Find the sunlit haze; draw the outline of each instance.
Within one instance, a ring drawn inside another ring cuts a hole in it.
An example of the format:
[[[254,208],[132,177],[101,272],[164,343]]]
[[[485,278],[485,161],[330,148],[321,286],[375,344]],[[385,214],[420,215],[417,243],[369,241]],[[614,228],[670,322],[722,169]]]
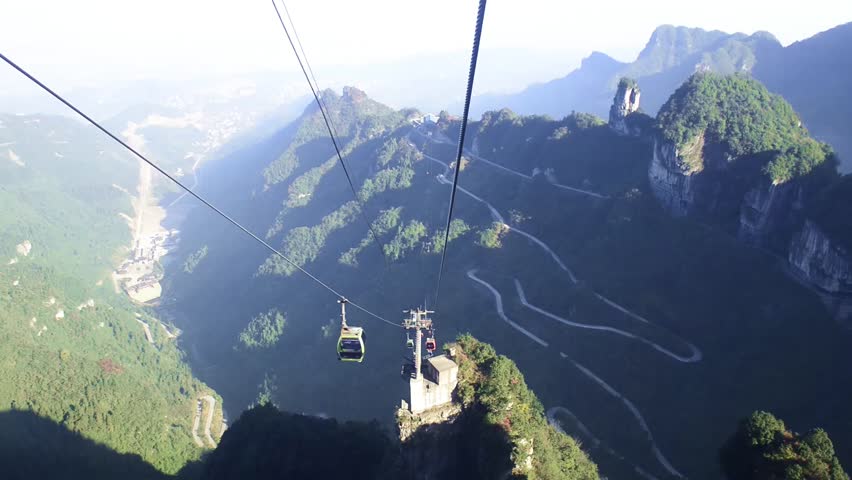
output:
[[[270,2],[261,0],[244,1],[156,0],[141,2],[98,0],[32,2],[20,0],[5,0],[0,23],[0,42],[4,53],[63,87],[137,78],[182,78],[218,73],[296,69]],[[538,67],[545,80],[563,75],[594,49],[626,61],[632,60],[657,25],[670,24],[751,33],[758,30],[770,31],[785,45],[852,19],[852,2],[841,0],[816,0],[808,2],[718,0],[710,8],[697,2],[680,0],[569,2],[538,0],[516,2],[503,0],[490,2],[483,39],[483,69],[502,61],[501,55],[486,52],[513,49],[551,54],[555,60],[546,66],[524,65],[523,55],[511,57],[520,71]],[[425,2],[382,0],[364,2],[291,0],[287,3],[319,79],[330,76],[338,64],[362,66],[431,54],[457,54],[462,58],[469,52],[476,6],[474,1],[438,0]],[[479,83],[479,92],[506,87]],[[528,62],[541,63],[541,56],[530,55]]]

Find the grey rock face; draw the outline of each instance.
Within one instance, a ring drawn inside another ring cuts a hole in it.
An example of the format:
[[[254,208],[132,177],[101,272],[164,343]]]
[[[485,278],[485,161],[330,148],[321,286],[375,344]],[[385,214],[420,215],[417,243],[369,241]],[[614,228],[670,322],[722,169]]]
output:
[[[694,193],[693,176],[694,171],[678,159],[678,151],[674,143],[658,138],[654,139],[653,157],[649,167],[648,175],[650,185],[655,196],[665,209],[673,216],[686,216],[695,199]]]
[[[619,85],[610,110],[609,119],[609,125],[615,132],[621,135],[633,135],[633,133],[627,124],[626,117],[639,110],[640,94],[639,86],[632,82],[622,81]]]
[[[806,281],[830,293],[852,294],[852,258],[848,252],[833,243],[816,224],[808,220],[801,231],[793,237],[789,248],[788,261],[793,271]]]
[[[802,198],[802,191],[800,187],[792,183],[774,184],[767,179],[757,186],[748,191],[744,196],[740,208],[738,238],[744,242],[756,245],[765,245],[767,239],[774,233],[782,229],[794,219],[801,223],[801,218],[797,213],[801,210]]]

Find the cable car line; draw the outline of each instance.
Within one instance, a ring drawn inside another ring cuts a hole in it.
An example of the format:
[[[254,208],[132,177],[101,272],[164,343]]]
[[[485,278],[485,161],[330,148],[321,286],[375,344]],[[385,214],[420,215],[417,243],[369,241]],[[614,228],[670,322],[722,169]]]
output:
[[[340,299],[346,299],[345,296],[293,261],[218,208],[158,166],[89,116],[39,80],[22,67],[17,64],[1,52],[0,57],[9,65],[81,117],[160,173],[176,185],[182,189],[270,251],[281,258],[315,282],[332,293]],[[347,301],[350,305],[371,316],[388,324],[402,328],[399,324],[391,322],[351,301]]]
[[[450,228],[461,166],[461,159],[463,151],[473,85],[477,63],[483,22],[487,0],[479,0],[479,4],[476,23],[468,80],[467,84],[463,114],[456,157],[455,169],[447,218],[444,241],[435,294],[435,308],[437,309],[441,282],[449,241]]]
[[[292,28],[295,39],[306,65],[314,86],[318,90],[320,89],[318,81],[316,79],[308,58],[304,49],[294,22],[290,14],[285,1],[281,0],[284,11]],[[340,137],[333,120],[330,116],[329,121],[336,137]],[[324,100],[320,96],[320,100],[327,111],[329,110]]]
[[[331,125],[329,115],[324,107],[324,103],[320,98],[317,91],[318,85],[315,87],[297,50],[297,48],[282,17],[275,0],[271,0],[280,23],[285,33],[289,43],[297,60],[314,97],[328,131],[341,166],[344,172],[353,195],[360,207],[359,211],[363,220],[366,224],[379,249],[383,258],[387,261],[387,257],[385,253],[385,248],[365,213],[365,206],[355,188],[348,169],[344,161],[334,132]],[[307,57],[305,57],[305,63],[307,63]],[[288,15],[292,25],[292,20]],[[295,34],[295,25],[293,28]]]

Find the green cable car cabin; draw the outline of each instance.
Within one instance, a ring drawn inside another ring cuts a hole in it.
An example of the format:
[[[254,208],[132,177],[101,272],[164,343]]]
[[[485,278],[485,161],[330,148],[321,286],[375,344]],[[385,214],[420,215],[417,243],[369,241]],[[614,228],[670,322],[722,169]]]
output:
[[[339,360],[347,362],[356,362],[360,363],[363,361],[365,352],[365,336],[362,327],[347,327],[342,328],[338,343],[337,350]]]

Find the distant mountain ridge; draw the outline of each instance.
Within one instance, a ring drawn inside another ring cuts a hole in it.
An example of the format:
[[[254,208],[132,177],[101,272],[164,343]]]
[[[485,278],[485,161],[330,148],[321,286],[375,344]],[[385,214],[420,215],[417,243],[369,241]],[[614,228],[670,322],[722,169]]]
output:
[[[846,23],[784,48],[770,32],[757,32],[750,35],[664,25],[655,29],[645,47],[633,62],[622,63],[600,52],[594,52],[582,62],[581,66],[564,77],[541,84],[533,85],[518,93],[509,95],[484,95],[473,98],[472,111],[477,115],[489,110],[507,107],[521,114],[546,114],[558,119],[574,110],[605,116],[619,78],[624,76],[636,79],[642,84],[643,110],[653,116],[680,84],[697,71],[711,71],[722,74],[749,73],[766,85],[769,90],[782,95],[801,115],[805,123],[816,137],[831,144],[837,152],[844,172],[852,168],[852,97],[845,92],[852,83],[852,23]]]
[[[601,52],[594,52],[582,62],[580,67],[561,79],[529,87],[518,94],[474,98],[474,113],[507,107],[521,114],[547,114],[558,119],[573,110],[605,116],[619,79],[624,76],[636,79],[643,84],[643,104],[647,113],[654,114],[676,87],[697,69],[708,69],[721,73],[732,73],[752,69],[759,52],[782,48],[779,42],[769,33],[759,32],[749,36],[741,33],[729,34],[716,30],[712,31],[678,26],[664,25],[657,27],[635,61],[627,63],[620,62]]]
[[[837,152],[843,171],[852,171],[852,95],[849,90],[852,85],[852,21],[820,33],[810,38],[794,43],[783,49],[772,51],[760,58],[753,71],[753,75],[771,91],[781,94],[799,113],[806,125],[819,140],[829,143]]]

